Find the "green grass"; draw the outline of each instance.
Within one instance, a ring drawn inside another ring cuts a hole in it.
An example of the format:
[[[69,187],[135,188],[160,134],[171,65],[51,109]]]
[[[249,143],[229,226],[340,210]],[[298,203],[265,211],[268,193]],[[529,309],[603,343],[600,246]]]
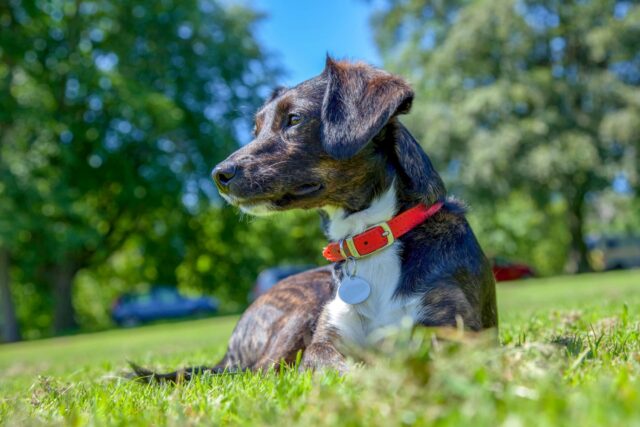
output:
[[[281,373],[245,374],[213,377],[207,375],[185,385],[149,387],[118,378],[128,359],[163,369],[192,364],[210,364],[221,356],[236,318],[230,317],[162,325],[0,346],[0,424],[13,425],[65,424],[78,425],[366,425],[583,426],[596,425],[640,427],[640,271],[533,280],[499,285],[500,326],[500,346],[485,335],[461,337],[453,333],[447,342],[432,340],[433,330],[409,338],[405,332],[362,357],[368,361],[367,367],[357,366],[344,378],[330,372],[314,374],[289,369]]]

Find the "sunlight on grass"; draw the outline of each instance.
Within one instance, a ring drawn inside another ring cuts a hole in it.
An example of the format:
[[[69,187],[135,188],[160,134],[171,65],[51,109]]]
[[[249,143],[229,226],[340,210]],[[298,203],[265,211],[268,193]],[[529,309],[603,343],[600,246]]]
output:
[[[215,362],[222,354],[236,318],[221,318],[62,338],[0,347],[0,367],[4,377],[0,387],[0,420],[7,425],[59,424],[126,425],[427,425],[631,425],[639,423],[640,381],[640,271],[526,281],[499,285],[501,325],[499,347],[484,336],[451,337],[434,345],[431,330],[377,349],[376,353],[367,353],[368,367],[356,366],[349,375],[299,373],[293,368],[278,374],[274,372],[220,376],[205,375],[187,384],[149,387],[118,378],[129,358],[161,368]]]

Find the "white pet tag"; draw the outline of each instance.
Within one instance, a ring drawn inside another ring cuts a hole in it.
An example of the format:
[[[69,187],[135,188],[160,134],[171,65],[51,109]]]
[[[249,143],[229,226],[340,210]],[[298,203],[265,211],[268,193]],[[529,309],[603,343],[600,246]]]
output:
[[[345,277],[341,282],[338,292],[340,299],[347,304],[354,305],[362,303],[369,297],[371,290],[369,283],[363,279],[357,276],[352,276],[350,277]]]
[[[371,288],[369,283],[361,277],[356,276],[356,260],[351,257],[346,260],[344,267],[344,277],[342,280],[338,289],[338,295],[343,302],[352,305],[356,305],[365,301],[369,296],[371,292]]]

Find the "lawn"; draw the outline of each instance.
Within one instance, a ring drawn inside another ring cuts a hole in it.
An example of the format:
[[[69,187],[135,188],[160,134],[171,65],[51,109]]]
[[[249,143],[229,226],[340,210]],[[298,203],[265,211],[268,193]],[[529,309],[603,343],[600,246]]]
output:
[[[640,426],[640,271],[533,280],[499,285],[500,346],[484,335],[463,337],[453,332],[446,342],[432,340],[434,330],[411,337],[404,333],[362,357],[369,361],[368,367],[355,366],[349,375],[298,373],[294,368],[280,373],[205,376],[185,385],[150,387],[119,378],[128,360],[162,368],[214,362],[221,356],[236,318],[230,317],[169,324],[0,346],[0,424],[11,425],[65,424],[88,425],[379,425],[568,426]]]

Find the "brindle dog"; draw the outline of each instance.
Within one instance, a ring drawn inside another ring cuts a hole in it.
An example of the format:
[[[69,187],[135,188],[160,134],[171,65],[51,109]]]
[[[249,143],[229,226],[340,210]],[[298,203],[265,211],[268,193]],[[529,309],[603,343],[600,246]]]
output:
[[[329,238],[336,240],[361,231],[420,203],[431,205],[441,200],[445,204],[439,212],[380,252],[357,261],[359,273],[372,284],[372,294],[367,301],[357,305],[346,304],[335,295],[343,276],[343,262],[305,272],[283,280],[254,302],[241,317],[233,333],[225,357],[214,367],[187,368],[168,374],[157,374],[135,366],[138,377],[173,381],[190,378],[194,373],[268,369],[282,362],[293,363],[299,351],[303,351],[302,368],[345,368],[345,347],[364,344],[376,329],[395,324],[403,317],[409,317],[415,325],[455,326],[462,321],[469,330],[497,327],[495,284],[490,266],[464,216],[464,210],[459,203],[446,197],[445,186],[423,150],[396,116],[410,111],[414,91],[401,78],[361,63],[340,62],[327,58],[325,70],[320,75],[291,88],[278,88],[256,114],[254,140],[234,153],[214,169],[213,177],[223,198],[248,213],[261,214],[297,208],[321,210]]]

